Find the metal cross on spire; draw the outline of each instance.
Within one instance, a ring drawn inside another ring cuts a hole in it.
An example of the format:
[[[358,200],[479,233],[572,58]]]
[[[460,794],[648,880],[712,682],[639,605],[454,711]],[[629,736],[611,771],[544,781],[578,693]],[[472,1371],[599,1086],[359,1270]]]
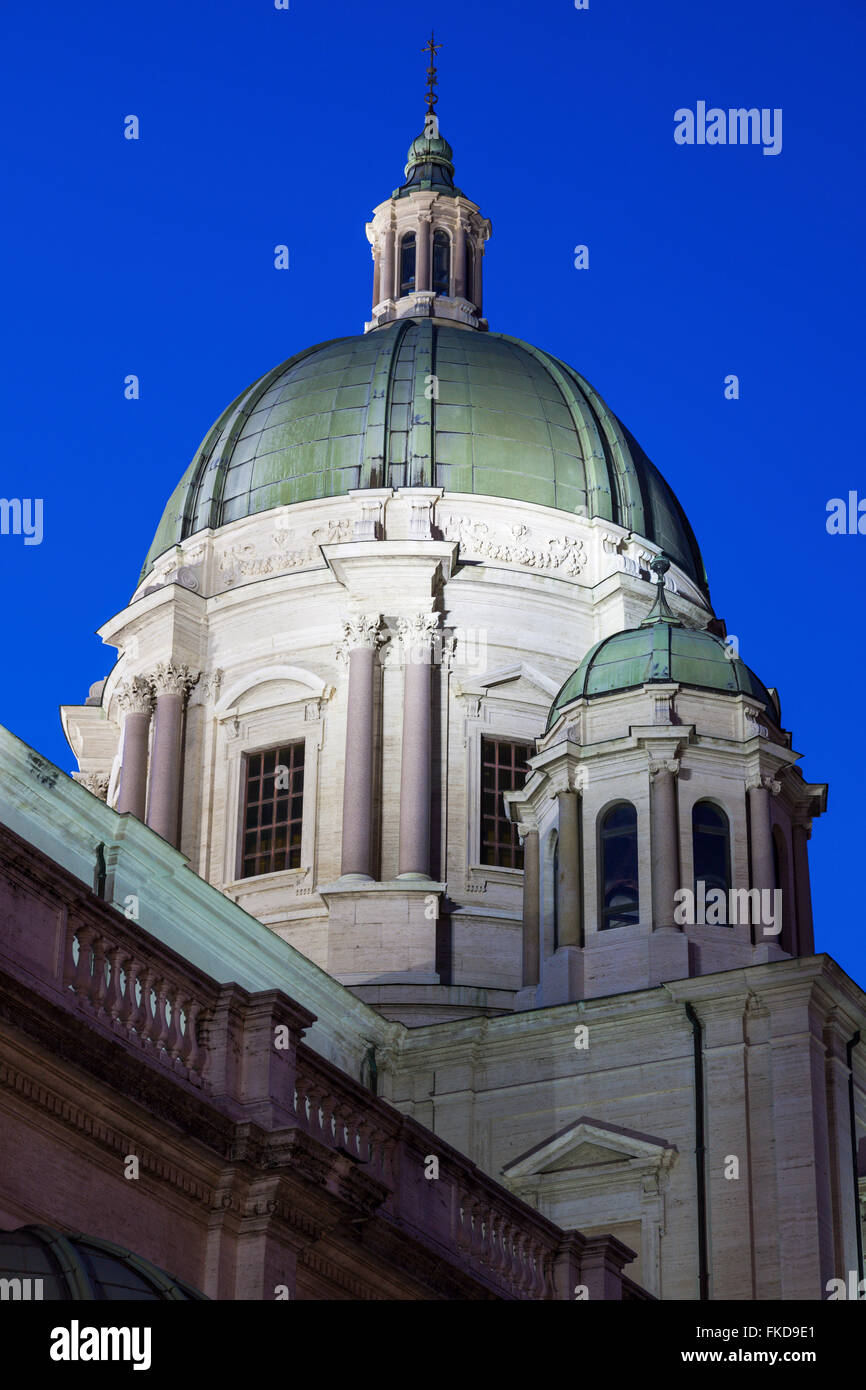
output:
[[[434,89],[438,82],[438,77],[435,62],[438,51],[442,48],[443,44],[435,44],[435,32],[431,30],[430,39],[421,51],[424,53],[428,53],[430,57],[430,63],[427,70],[427,114],[433,116],[438,97]]]

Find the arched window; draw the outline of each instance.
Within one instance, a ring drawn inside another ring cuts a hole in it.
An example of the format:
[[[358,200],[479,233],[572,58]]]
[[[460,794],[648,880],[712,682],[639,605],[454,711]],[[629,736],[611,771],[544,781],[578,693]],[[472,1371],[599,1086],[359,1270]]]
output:
[[[432,287],[435,294],[448,296],[450,288],[450,239],[447,232],[441,229],[434,232],[433,245]]]
[[[609,809],[601,822],[600,841],[601,930],[639,924],[639,912],[637,815],[633,804],[622,802]]]
[[[707,893],[712,889],[720,889],[726,896],[731,886],[730,855],[730,835],[728,817],[719,807],[708,801],[699,801],[693,806],[692,819],[695,896],[699,896],[698,882],[703,882]]]
[[[414,233],[407,233],[402,239],[400,247],[400,296],[414,292],[415,287],[416,267],[416,238]]]

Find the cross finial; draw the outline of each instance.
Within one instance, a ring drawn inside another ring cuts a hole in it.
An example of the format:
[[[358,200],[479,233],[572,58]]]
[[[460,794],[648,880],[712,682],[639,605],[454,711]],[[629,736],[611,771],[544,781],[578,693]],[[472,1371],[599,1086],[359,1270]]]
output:
[[[435,62],[438,51],[442,48],[443,44],[435,44],[435,32],[431,30],[431,35],[429,40],[421,51],[430,55],[430,63],[427,70],[427,111],[428,115],[434,114],[436,104],[439,98],[434,89],[438,82],[438,77]]]

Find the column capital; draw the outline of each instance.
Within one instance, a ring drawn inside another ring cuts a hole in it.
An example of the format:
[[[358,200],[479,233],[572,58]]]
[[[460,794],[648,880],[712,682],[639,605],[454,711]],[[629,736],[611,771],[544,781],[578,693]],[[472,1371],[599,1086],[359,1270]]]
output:
[[[211,671],[202,674],[199,684],[199,690],[203,701],[218,701],[224,673],[221,668],[216,668]]]
[[[157,697],[164,694],[173,695],[180,695],[186,698],[193,687],[199,680],[201,673],[193,670],[188,665],[169,662],[159,662],[151,674],[151,681]]]
[[[767,774],[759,773],[748,777],[745,784],[748,791],[763,789],[768,791],[774,797],[778,795],[781,790],[781,783],[773,778],[772,774]]]
[[[108,773],[79,772],[71,774],[76,782],[101,800],[106,802],[109,783],[109,777]]]
[[[651,778],[656,778],[664,775],[677,776],[680,770],[681,764],[679,759],[675,759],[650,760],[649,765],[649,774]]]
[[[424,658],[429,652],[433,635],[439,630],[441,616],[437,613],[418,613],[413,615],[397,617],[395,624],[397,635],[404,657],[411,659]]]
[[[131,678],[119,685],[115,693],[120,707],[124,714],[135,713],[150,713],[152,709],[154,696],[151,681],[146,677],[139,675]]]
[[[357,649],[376,649],[386,638],[381,629],[381,615],[377,613],[352,614],[342,619],[343,635],[337,654],[339,659],[346,660],[351,651]]]

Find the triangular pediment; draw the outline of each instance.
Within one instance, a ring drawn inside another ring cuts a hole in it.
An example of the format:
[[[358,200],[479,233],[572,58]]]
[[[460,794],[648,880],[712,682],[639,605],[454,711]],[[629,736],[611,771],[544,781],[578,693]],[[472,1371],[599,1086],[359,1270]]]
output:
[[[629,1156],[601,1144],[582,1142],[549,1162],[538,1172],[549,1172],[568,1171],[574,1168],[626,1162]]]
[[[485,673],[481,677],[465,679],[459,686],[459,695],[480,698],[489,697],[501,697],[509,700],[541,706],[547,709],[560,688],[556,682],[526,662],[520,662]]]
[[[505,1178],[511,1181],[551,1173],[637,1162],[648,1167],[666,1167],[677,1150],[664,1139],[619,1127],[583,1115],[575,1122],[516,1158],[502,1170]]]

